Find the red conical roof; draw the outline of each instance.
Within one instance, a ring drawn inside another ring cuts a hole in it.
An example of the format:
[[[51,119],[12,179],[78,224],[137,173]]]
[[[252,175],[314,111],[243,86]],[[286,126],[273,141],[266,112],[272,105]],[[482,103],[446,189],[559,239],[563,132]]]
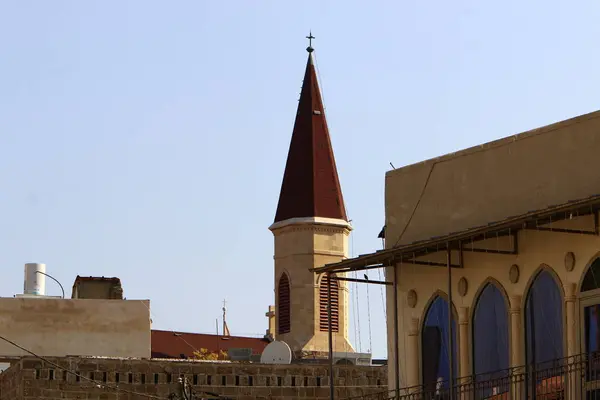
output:
[[[294,127],[285,170],[274,223],[292,218],[311,217],[319,217],[341,219],[347,221],[346,213],[333,152],[325,116],[323,105],[312,56],[310,47],[309,54]]]

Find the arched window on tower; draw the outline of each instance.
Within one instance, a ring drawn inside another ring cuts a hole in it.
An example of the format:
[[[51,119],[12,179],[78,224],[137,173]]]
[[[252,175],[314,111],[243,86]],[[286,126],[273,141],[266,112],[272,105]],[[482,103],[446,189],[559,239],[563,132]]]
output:
[[[279,280],[278,289],[278,320],[277,333],[282,334],[289,333],[291,329],[291,297],[290,282],[287,274],[283,273]]]
[[[319,325],[320,331],[328,332],[328,312],[327,308],[328,302],[328,278],[325,274],[320,281],[319,293],[320,313],[320,323]],[[339,285],[337,279],[331,279],[331,315],[332,325],[331,323],[332,332],[339,332]]]

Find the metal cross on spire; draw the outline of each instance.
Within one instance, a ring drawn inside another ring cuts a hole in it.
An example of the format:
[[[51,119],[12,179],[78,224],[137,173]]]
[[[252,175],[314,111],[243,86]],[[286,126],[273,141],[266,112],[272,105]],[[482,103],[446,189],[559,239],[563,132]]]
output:
[[[314,49],[312,46],[312,40],[316,38],[312,35],[312,31],[309,31],[309,36],[305,37],[308,39],[309,39],[309,45],[306,50],[307,50],[307,52],[311,53],[315,50]]]

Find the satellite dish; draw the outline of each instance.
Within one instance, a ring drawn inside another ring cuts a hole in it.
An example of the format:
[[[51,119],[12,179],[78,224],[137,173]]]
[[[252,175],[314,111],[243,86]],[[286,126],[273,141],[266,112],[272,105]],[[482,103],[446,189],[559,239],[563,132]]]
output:
[[[290,348],[288,344],[282,341],[273,341],[265,347],[261,355],[260,362],[264,364],[291,364],[292,358],[292,353]]]

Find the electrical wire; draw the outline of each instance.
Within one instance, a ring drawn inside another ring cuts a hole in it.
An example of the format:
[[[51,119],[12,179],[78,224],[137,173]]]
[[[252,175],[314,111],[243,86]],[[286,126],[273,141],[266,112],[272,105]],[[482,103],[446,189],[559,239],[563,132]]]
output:
[[[369,343],[369,352],[372,353],[372,339],[371,322],[370,303],[369,292],[369,288],[370,284],[366,284],[367,308],[368,323]]]
[[[382,304],[382,308],[384,313],[384,318],[386,322],[387,320],[387,308],[384,295],[384,285],[380,285],[380,291]],[[382,276],[382,272],[380,267],[378,270],[377,268],[378,273],[378,277],[380,281],[383,281]]]
[[[78,373],[67,368],[63,367],[56,363],[44,357],[39,355],[20,345],[0,335],[0,339],[25,352],[36,358],[41,360],[48,364],[53,366],[56,368],[66,372],[86,381],[93,383],[97,388],[107,388],[115,391],[134,395],[152,399],[164,399],[164,398],[148,394],[132,391],[125,389],[92,379]]]

